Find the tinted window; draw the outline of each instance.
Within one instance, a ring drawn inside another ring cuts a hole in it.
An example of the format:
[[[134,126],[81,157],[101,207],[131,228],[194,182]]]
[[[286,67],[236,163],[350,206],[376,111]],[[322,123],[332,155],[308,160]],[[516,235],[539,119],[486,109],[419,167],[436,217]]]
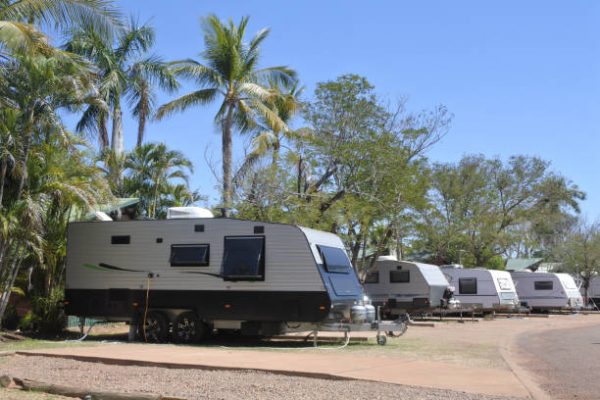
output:
[[[209,244],[176,244],[171,246],[170,263],[171,266],[209,266]]]
[[[326,271],[333,273],[349,273],[352,267],[346,253],[343,249],[325,246],[318,246]]]
[[[460,278],[459,281],[459,290],[460,294],[477,294],[477,279],[475,278]]]
[[[221,275],[226,280],[264,280],[264,244],[265,240],[264,237],[249,236],[242,236],[238,237],[225,237],[223,261]]]
[[[534,285],[535,290],[553,290],[553,281],[536,281],[535,280]]]
[[[410,282],[410,271],[406,270],[392,270],[389,277],[390,279],[390,283],[406,283]]]
[[[128,235],[120,235],[118,236],[112,236],[111,239],[111,244],[130,244],[130,236]]]
[[[365,278],[364,283],[371,283],[371,284],[375,283],[379,283],[379,271],[374,271],[369,273],[368,273]]]

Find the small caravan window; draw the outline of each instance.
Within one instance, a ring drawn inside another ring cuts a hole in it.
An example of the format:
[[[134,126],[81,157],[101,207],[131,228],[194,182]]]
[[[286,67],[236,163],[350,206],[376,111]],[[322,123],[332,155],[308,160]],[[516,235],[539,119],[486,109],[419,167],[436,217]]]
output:
[[[265,252],[265,238],[258,236],[230,236],[224,238],[224,250],[221,274],[224,280],[264,280],[265,258],[264,254]]]
[[[325,246],[317,246],[324,264],[326,271],[332,273],[341,273],[348,274],[352,268],[350,262],[346,253],[343,249]]]
[[[510,284],[510,280],[507,278],[497,278],[500,290],[510,290],[512,289],[512,285]]]
[[[477,278],[459,278],[459,293],[462,294],[477,294]]]
[[[130,236],[128,235],[119,235],[117,236],[111,236],[111,244],[119,245],[130,244]]]
[[[389,279],[390,283],[406,283],[410,282],[410,271],[408,270],[391,270],[390,272]]]
[[[535,290],[553,290],[553,281],[536,281],[535,280],[534,285]]]
[[[374,284],[379,283],[379,271],[372,271],[367,274],[364,281],[365,284]]]
[[[170,263],[171,266],[209,266],[209,244],[175,244],[171,246]]]

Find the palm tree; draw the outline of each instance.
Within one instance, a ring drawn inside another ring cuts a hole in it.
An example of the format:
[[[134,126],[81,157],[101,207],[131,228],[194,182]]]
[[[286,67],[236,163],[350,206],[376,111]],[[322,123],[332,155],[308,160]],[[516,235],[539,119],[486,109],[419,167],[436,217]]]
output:
[[[132,152],[127,155],[125,166],[127,170],[127,175],[124,183],[125,189],[129,195],[140,197],[140,204],[147,217],[154,218],[161,213],[160,206],[164,197],[175,195],[182,196],[182,189],[172,182],[176,180],[183,181],[187,186],[188,176],[186,171],[193,172],[192,162],[184,156],[180,151],[169,150],[165,144],[148,143],[135,148]]]
[[[252,149],[245,158],[244,162],[238,170],[234,177],[234,181],[236,184],[240,182],[258,161],[270,152],[272,156],[271,161],[271,175],[275,174],[279,163],[280,151],[282,144],[282,136],[289,140],[293,140],[305,135],[303,129],[296,131],[289,129],[288,124],[298,111],[300,107],[300,97],[305,87],[300,87],[297,81],[289,87],[284,87],[276,82],[269,82],[269,88],[275,95],[267,104],[279,117],[284,124],[283,127],[277,124],[273,126],[269,126],[269,121],[260,121],[256,130],[256,135],[252,141]]]
[[[174,72],[178,75],[192,80],[199,86],[198,90],[187,94],[160,107],[156,117],[160,119],[172,113],[184,111],[193,106],[206,105],[220,97],[222,101],[214,121],[222,128],[223,205],[225,215],[232,204],[232,132],[235,127],[241,132],[247,132],[256,128],[258,118],[263,119],[278,130],[284,129],[285,124],[268,103],[276,95],[265,85],[269,80],[290,85],[295,79],[295,72],[287,67],[281,66],[265,68],[258,68],[261,44],[268,37],[269,29],[262,29],[247,43],[244,38],[248,22],[248,17],[243,17],[237,26],[230,20],[223,24],[214,14],[203,19],[204,41],[205,49],[201,54],[206,64],[193,60],[185,60],[174,63]]]
[[[133,19],[128,26],[117,35],[116,43],[100,34],[91,27],[77,30],[66,47],[67,50],[83,56],[92,62],[97,68],[98,89],[99,95],[110,107],[109,111],[103,111],[94,106],[87,108],[77,126],[77,130],[98,134],[101,148],[105,149],[109,147],[108,118],[112,115],[112,151],[119,156],[123,151],[122,100],[125,96],[129,101],[133,114],[138,120],[138,146],[142,144],[146,122],[152,116],[156,86],[169,91],[176,89],[178,85],[175,77],[165,63],[157,56],[147,54],[154,43],[154,29],[147,25],[138,25]]]
[[[7,304],[9,293],[24,260],[29,264],[44,265],[42,249],[48,237],[41,221],[54,203],[52,198],[66,199],[67,204],[75,204],[77,198],[88,198],[86,205],[91,204],[85,188],[102,183],[96,179],[86,177],[79,169],[69,177],[80,187],[70,184],[66,176],[60,173],[64,168],[55,159],[60,155],[69,162],[75,162],[78,143],[74,142],[62,123],[60,110],[73,108],[94,100],[90,99],[91,75],[87,65],[62,57],[48,57],[38,54],[25,54],[13,53],[13,57],[4,63],[0,73],[0,81],[7,84],[0,87],[0,97],[6,98],[11,107],[2,110],[2,121],[0,125],[0,182],[2,186],[0,244],[0,319]],[[40,170],[41,165],[48,165],[48,170]],[[86,157],[81,160],[85,164]]]
[[[78,24],[85,24],[93,26],[97,31],[108,34],[114,30],[119,24],[119,13],[114,9],[112,1],[100,0],[0,0],[0,58],[9,57],[12,51],[25,49],[34,51],[38,50],[46,54],[53,49],[48,44],[45,36],[36,29],[33,24],[40,23],[53,25],[60,28],[66,28]]]

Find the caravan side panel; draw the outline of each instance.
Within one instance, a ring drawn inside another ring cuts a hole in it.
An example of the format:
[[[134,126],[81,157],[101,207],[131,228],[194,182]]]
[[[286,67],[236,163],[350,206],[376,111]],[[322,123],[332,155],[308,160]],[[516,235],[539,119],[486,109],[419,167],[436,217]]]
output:
[[[150,306],[157,308],[193,308],[203,317],[213,319],[312,321],[323,319],[327,315],[331,302],[305,235],[295,226],[226,219],[196,219],[190,220],[136,221],[96,223],[76,223],[70,225],[68,235],[67,279],[66,286],[67,312],[73,315],[131,318],[133,304],[144,304],[146,293],[149,287]],[[265,239],[264,260],[264,280],[250,281],[226,281],[220,277],[225,236],[261,236]],[[171,245],[204,244],[209,246],[209,260],[205,266],[170,266]]]

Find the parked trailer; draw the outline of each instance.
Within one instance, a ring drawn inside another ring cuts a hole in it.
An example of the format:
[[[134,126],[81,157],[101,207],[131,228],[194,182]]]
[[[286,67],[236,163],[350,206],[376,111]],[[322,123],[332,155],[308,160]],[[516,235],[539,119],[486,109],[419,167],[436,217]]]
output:
[[[519,300],[511,275],[507,271],[490,270],[483,268],[463,268],[460,266],[450,265],[441,267],[442,271],[446,277],[450,285],[454,286],[455,290],[454,295],[460,302],[461,306],[474,309],[480,311],[511,311],[517,309],[519,305]]]
[[[457,300],[453,298],[453,290],[438,266],[421,263],[405,261],[399,261],[393,256],[381,256],[376,261],[374,270],[367,274],[364,281],[365,290],[375,306],[382,306],[386,315],[397,316],[407,313],[412,314],[429,312],[440,309],[456,308],[458,304]]]
[[[569,274],[563,273],[550,273],[540,272],[518,271],[511,274],[516,286],[520,301],[522,305],[533,310],[552,310],[565,309],[572,310],[581,308],[583,305],[583,300],[578,288],[573,278]]]
[[[167,341],[169,337],[178,342],[195,342],[214,330],[234,330],[246,335],[270,336],[285,333],[288,327],[304,326],[314,330],[322,325],[347,324],[343,330],[378,329],[373,307],[364,303],[364,292],[346,254],[342,241],[334,234],[291,225],[257,222],[223,218],[187,218],[179,212],[176,219],[161,220],[70,223],[68,233],[65,309],[68,315],[106,319],[110,321],[126,321],[141,328],[141,336],[149,341]],[[405,331],[405,321],[382,321],[386,331]]]
[[[600,277],[596,276],[590,280],[590,282],[587,295],[588,299],[588,305],[592,306],[595,310],[596,309],[600,308]],[[580,291],[583,297],[585,295],[583,286],[581,286]]]

